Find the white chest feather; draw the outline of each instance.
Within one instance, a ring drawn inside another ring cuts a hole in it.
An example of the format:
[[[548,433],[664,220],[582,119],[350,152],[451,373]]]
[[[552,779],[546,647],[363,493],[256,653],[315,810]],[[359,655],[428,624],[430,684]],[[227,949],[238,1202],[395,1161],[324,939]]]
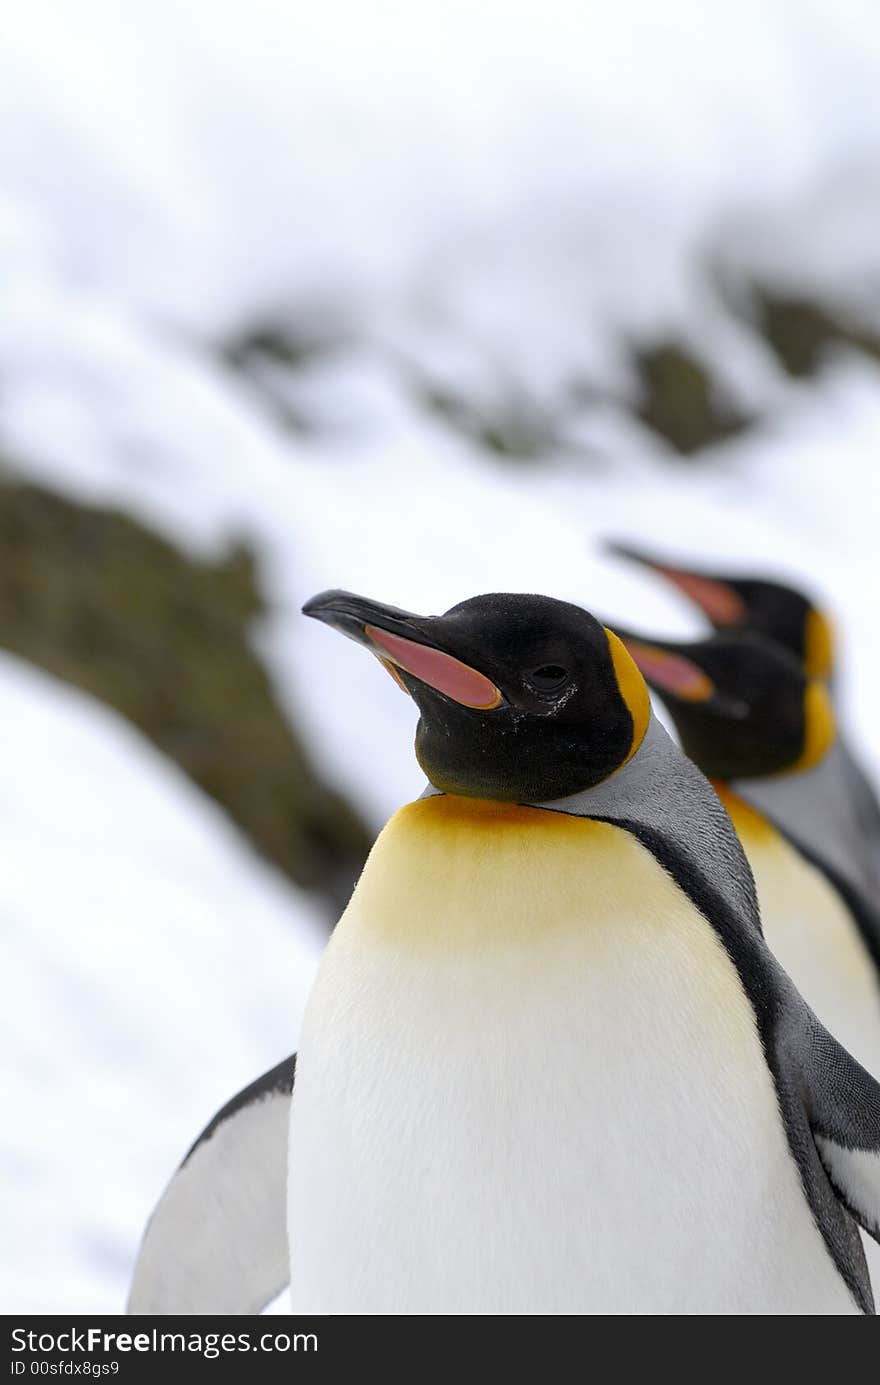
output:
[[[621,829],[539,811],[434,797],[401,811],[382,835],[324,960],[306,1015],[292,1114],[289,1216],[293,1310],[345,1314],[820,1313],[856,1311],[809,1212],[789,1150],[748,1000],[719,940],[645,849]]]

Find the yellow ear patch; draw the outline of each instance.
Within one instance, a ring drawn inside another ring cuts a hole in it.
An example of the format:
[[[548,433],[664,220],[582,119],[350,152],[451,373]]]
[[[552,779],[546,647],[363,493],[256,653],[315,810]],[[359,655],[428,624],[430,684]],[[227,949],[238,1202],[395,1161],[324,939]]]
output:
[[[604,626],[615,676],[622,697],[631,715],[633,724],[633,737],[627,756],[621,763],[620,768],[629,761],[639,748],[646,733],[651,715],[650,697],[646,683],[639,669],[623,643],[613,631]]]
[[[790,772],[808,769],[822,758],[834,742],[836,735],[836,722],[829,695],[823,683],[817,679],[813,679],[808,684],[804,697],[804,739],[802,754],[795,763],[791,765]]]
[[[828,679],[832,671],[834,655],[834,632],[830,620],[818,609],[811,607],[806,615],[804,638],[804,668],[809,678]]]

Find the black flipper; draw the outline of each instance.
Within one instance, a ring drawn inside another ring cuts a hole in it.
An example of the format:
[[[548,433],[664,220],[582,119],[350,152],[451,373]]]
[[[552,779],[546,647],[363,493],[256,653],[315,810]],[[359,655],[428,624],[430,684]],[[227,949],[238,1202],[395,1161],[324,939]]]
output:
[[[146,1228],[135,1267],[128,1306],[129,1314],[190,1315],[247,1315],[259,1313],[289,1282],[289,1266],[286,1224],[287,1151],[290,1108],[297,1055],[292,1055],[237,1094],[214,1116],[189,1151],[160,1200]]]
[[[816,1022],[811,1040],[809,1065],[807,1073],[810,1123],[822,1163],[835,1190],[853,1217],[867,1233],[880,1243],[880,1099],[876,1082],[841,1045]]]

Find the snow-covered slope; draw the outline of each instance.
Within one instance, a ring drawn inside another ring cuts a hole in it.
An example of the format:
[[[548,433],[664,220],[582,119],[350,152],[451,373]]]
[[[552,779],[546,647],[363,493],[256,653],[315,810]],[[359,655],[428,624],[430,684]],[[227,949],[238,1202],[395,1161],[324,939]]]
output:
[[[361,651],[298,616],[303,600],[326,586],[346,586],[423,612],[437,612],[480,590],[539,590],[580,601],[613,618],[687,632],[694,622],[670,594],[600,555],[597,543],[609,533],[637,538],[697,558],[785,572],[814,586],[838,617],[850,655],[852,710],[861,739],[874,740],[873,570],[880,497],[875,480],[876,437],[880,434],[880,374],[870,363],[844,356],[811,387],[788,385],[773,414],[743,437],[718,447],[700,464],[669,463],[655,442],[621,410],[605,419],[605,454],[588,459],[549,459],[532,467],[504,465],[424,412],[390,365],[361,344],[309,369],[311,396],[332,401],[340,426],[304,438],[289,434],[235,376],[205,353],[103,309],[100,331],[78,301],[58,296],[41,320],[34,319],[5,357],[10,401],[0,413],[0,434],[26,471],[76,496],[129,507],[179,543],[208,549],[243,531],[257,547],[273,613],[257,636],[281,690],[307,719],[315,758],[379,823],[421,783],[411,750],[412,708]]]
[[[294,1047],[305,993],[323,940],[323,923],[301,896],[253,856],[217,809],[113,714],[5,656],[0,656],[0,723],[4,728],[0,800],[2,963],[0,970],[0,1047],[4,1108],[0,1151],[4,1234],[0,1294],[5,1312],[122,1311],[131,1264],[143,1225],[161,1189],[199,1129],[227,1097]]]
[[[90,293],[104,294],[127,310],[207,337],[267,313],[365,335],[478,391],[513,383],[544,401],[558,401],[571,378],[626,386],[618,338],[685,331],[715,358],[727,387],[749,400],[767,395],[768,363],[735,325],[706,273],[706,261],[725,266],[737,280],[758,271],[791,284],[829,282],[877,308],[876,242],[880,27],[869,0],[745,0],[734,8],[720,0],[625,0],[610,6],[597,0],[455,0],[373,8],[348,0],[303,7],[280,0],[128,0],[31,0],[0,33],[0,275],[19,288],[36,262]]]
[[[128,0],[32,0],[3,29],[2,184],[44,232],[59,260],[83,281],[103,284],[128,303],[206,328],[262,304],[332,298],[347,315],[414,282],[418,275],[504,237],[505,227],[537,228],[549,220],[596,237],[593,253],[645,268],[641,217],[650,208],[654,266],[639,277],[640,294],[603,274],[598,292],[659,303],[668,287],[656,261],[662,243],[698,241],[720,210],[739,204],[788,206],[808,185],[875,150],[880,27],[870,0],[744,0],[734,8],[719,0],[620,0],[613,6],[594,0],[449,0],[374,7],[347,0],[302,7],[283,0]],[[447,274],[437,284],[448,302]]]

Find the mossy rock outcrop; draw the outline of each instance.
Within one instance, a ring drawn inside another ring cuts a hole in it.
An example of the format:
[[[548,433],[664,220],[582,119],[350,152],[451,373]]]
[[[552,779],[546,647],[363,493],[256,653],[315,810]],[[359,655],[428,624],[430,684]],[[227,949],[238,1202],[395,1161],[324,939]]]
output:
[[[248,633],[264,607],[251,552],[240,546],[216,563],[193,560],[125,513],[82,505],[41,488],[4,479],[0,479],[0,645],[102,700],[123,714],[223,807],[262,854],[300,885],[318,892],[334,910],[345,900],[369,847],[371,836],[351,805],[319,776],[298,733],[277,703],[268,674],[252,648]]]
[[[798,378],[806,378],[815,374],[824,362],[830,350],[836,347],[849,347],[880,361],[880,332],[873,331],[815,302],[795,296],[785,296],[759,287],[754,294],[758,328],[788,374]]]
[[[511,391],[506,399],[499,399],[490,404],[478,404],[449,390],[415,379],[412,387],[421,405],[457,432],[474,442],[488,453],[511,463],[528,463],[542,460],[563,444],[556,424],[527,399]]]
[[[680,454],[689,456],[742,430],[751,421],[721,399],[715,383],[707,367],[683,347],[672,342],[660,342],[637,350],[634,355],[641,395],[637,412],[643,423],[663,438]]]

